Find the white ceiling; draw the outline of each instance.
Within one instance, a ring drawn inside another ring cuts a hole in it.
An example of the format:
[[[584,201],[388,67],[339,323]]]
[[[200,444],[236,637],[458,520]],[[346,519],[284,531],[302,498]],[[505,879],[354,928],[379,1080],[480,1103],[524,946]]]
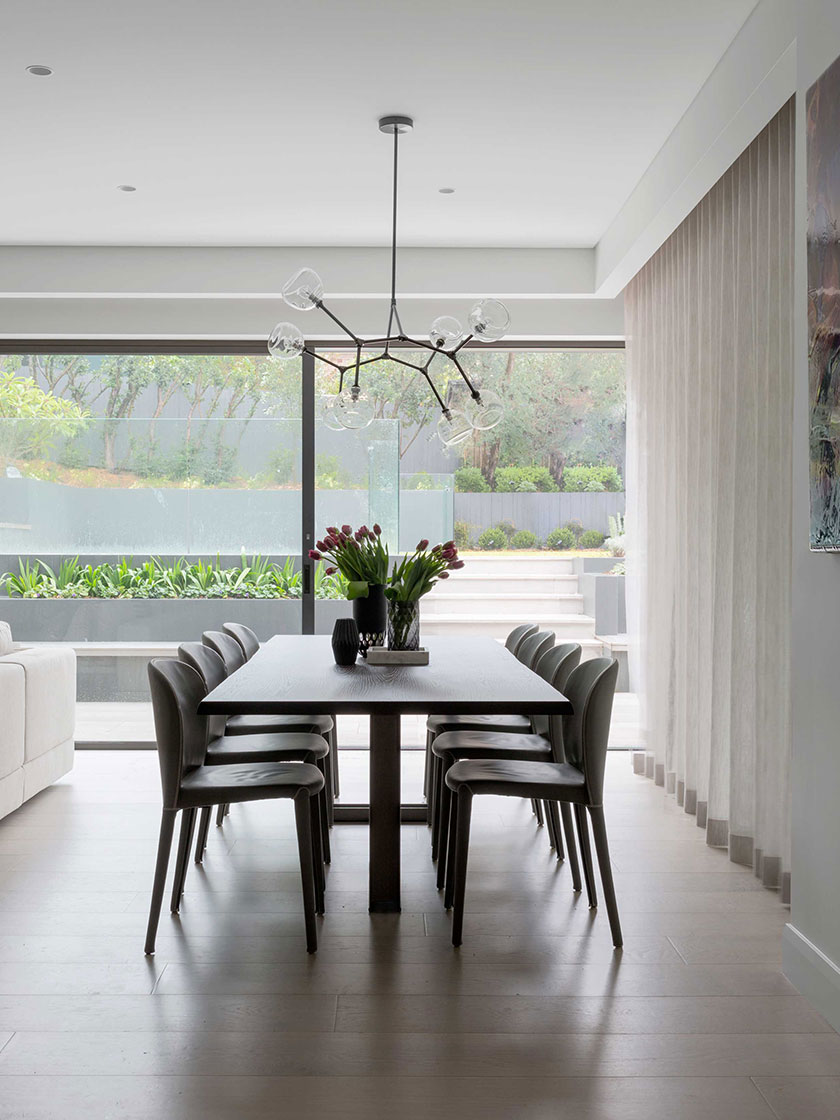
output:
[[[0,244],[382,245],[390,239],[390,139],[377,132],[377,117],[402,111],[416,117],[416,130],[401,146],[400,239],[405,245],[498,246],[594,246],[755,5],[747,0],[460,0],[133,0],[30,0],[5,8],[0,42]],[[51,78],[32,78],[24,69],[31,63],[53,67]],[[132,195],[115,190],[121,182],[138,186]]]

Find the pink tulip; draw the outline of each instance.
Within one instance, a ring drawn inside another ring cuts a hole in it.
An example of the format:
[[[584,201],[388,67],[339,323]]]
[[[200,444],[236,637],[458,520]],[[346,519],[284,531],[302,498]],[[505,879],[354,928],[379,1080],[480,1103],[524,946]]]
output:
[[[309,550],[308,555],[310,559],[318,561],[322,559],[321,555],[318,551],[314,550]]]
[[[342,526],[342,531],[345,535],[349,536],[353,534],[352,526],[346,524]]]
[[[380,536],[382,531],[380,526],[376,523],[375,523],[373,527],[373,532],[374,532],[376,536]]]

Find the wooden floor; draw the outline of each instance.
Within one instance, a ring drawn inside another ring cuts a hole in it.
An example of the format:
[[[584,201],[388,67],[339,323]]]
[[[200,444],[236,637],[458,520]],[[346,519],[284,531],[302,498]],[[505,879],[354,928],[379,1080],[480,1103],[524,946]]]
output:
[[[477,801],[463,949],[453,951],[433,876],[425,827],[403,827],[404,913],[370,918],[366,912],[367,835],[364,827],[336,825],[320,951],[312,959],[305,954],[293,830],[289,805],[236,806],[222,829],[212,831],[206,868],[191,867],[181,919],[164,916],[154,959],[141,954],[159,811],[157,761],[150,752],[81,752],[73,774],[0,823],[0,1115],[5,1120],[88,1120],[301,1118],[515,1120],[710,1120],[830,1120],[840,1114],[840,1039],[779,973],[780,935],[788,912],[750,874],[705,846],[696,825],[649,781],[632,775],[627,753],[609,756],[607,811],[625,939],[624,953],[612,952],[605,913],[592,914],[571,891],[568,870],[556,865],[526,806],[514,801]]]

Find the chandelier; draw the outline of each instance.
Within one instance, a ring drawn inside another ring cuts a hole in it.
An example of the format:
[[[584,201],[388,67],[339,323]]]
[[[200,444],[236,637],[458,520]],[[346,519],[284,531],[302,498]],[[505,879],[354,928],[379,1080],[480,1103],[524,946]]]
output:
[[[501,398],[493,390],[481,390],[465,372],[458,353],[472,340],[489,343],[503,339],[510,322],[509,312],[503,303],[493,298],[482,298],[469,311],[466,328],[454,316],[444,315],[432,321],[427,340],[409,337],[402,327],[396,297],[398,158],[399,136],[414,129],[412,117],[392,115],[379,119],[379,131],[393,135],[393,185],[390,307],[386,334],[380,338],[363,339],[347,327],[325,304],[323,298],[324,286],[320,276],[311,268],[303,267],[290,278],[282,288],[282,298],[287,305],[301,311],[320,309],[343,331],[355,348],[355,358],[345,366],[308,348],[301,330],[291,322],[279,322],[268,339],[268,352],[281,360],[293,360],[306,353],[334,368],[339,374],[338,391],[323,397],[320,403],[321,419],[333,430],[365,428],[373,420],[374,403],[363,387],[360,378],[362,367],[386,359],[418,371],[425,379],[441,410],[437,426],[438,436],[446,446],[453,446],[468,438],[474,430],[488,430],[498,425],[505,413]],[[469,400],[463,408],[450,408],[441,396],[430,374],[431,365],[438,357],[448,360],[457,370],[469,393]],[[394,348],[406,346],[430,352],[420,364],[401,358]]]

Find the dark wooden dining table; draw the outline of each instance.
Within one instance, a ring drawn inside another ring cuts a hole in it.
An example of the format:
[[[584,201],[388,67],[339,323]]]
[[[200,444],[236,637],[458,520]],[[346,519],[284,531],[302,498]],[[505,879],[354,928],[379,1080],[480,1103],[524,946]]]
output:
[[[427,666],[372,666],[361,660],[349,668],[335,665],[328,636],[278,635],[267,641],[251,659],[203,699],[199,710],[206,714],[239,714],[314,713],[361,714],[369,715],[370,817],[369,903],[370,912],[400,911],[400,715],[414,713],[563,714],[572,711],[568,700],[492,638],[461,636],[431,637],[424,640],[431,656]]]

